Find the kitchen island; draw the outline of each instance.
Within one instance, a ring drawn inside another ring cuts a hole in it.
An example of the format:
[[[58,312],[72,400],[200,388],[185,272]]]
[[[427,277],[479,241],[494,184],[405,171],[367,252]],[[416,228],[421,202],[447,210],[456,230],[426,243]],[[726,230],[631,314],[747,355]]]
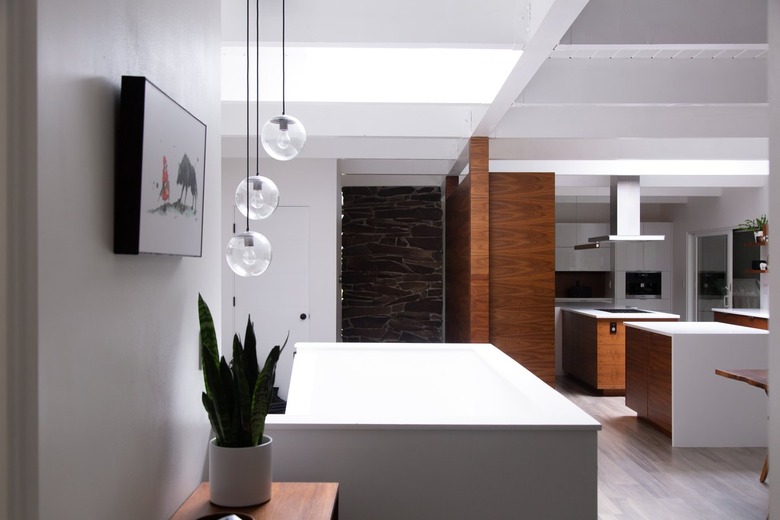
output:
[[[626,328],[626,406],[636,411],[639,418],[647,420],[672,438],[672,445],[678,447],[759,447],[767,445],[767,397],[748,385],[736,385],[715,373],[715,369],[767,369],[768,331],[717,322],[679,322],[675,323],[627,322]]]
[[[714,321],[768,330],[769,326],[769,313],[767,309],[743,308],[713,308]]]
[[[275,480],[307,482],[327,481],[340,482],[339,517],[343,520],[516,519],[518,515],[529,518],[597,520],[597,436],[600,424],[536,376],[494,346],[486,344],[297,343],[286,414],[268,416],[267,433],[274,438],[273,474]]]
[[[562,364],[564,373],[580,381],[601,395],[623,395],[625,391],[625,332],[624,321],[677,321],[680,315],[637,309],[586,309],[564,308],[562,312]]]

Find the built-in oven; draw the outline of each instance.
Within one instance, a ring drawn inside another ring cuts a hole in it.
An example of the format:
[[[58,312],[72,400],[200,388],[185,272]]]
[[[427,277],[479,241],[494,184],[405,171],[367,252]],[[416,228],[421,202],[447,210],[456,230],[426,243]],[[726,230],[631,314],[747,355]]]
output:
[[[632,271],[626,272],[625,287],[626,299],[660,299],[662,294],[662,273],[659,271]]]

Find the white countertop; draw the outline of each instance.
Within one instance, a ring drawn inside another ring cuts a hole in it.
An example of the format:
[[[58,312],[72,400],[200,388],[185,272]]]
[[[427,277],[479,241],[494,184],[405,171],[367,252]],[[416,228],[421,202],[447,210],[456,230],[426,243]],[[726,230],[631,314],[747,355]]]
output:
[[[762,318],[769,319],[769,309],[741,308],[714,308],[712,312],[719,312],[736,315],[758,318]]]
[[[647,310],[642,313],[617,313],[607,312],[596,309],[591,309],[563,308],[566,310],[574,312],[599,319],[633,320],[647,320],[670,319],[679,319],[680,315],[656,311],[651,311]]]
[[[764,330],[718,322],[623,322],[625,326],[632,327],[668,336],[699,334],[713,334],[722,335],[726,334],[765,335],[769,332]]]
[[[389,427],[467,427],[471,428],[498,427],[514,429],[600,429],[600,424],[570,401],[491,344],[335,343],[297,343],[286,414],[275,418],[269,415],[268,423],[312,424],[385,425]]]

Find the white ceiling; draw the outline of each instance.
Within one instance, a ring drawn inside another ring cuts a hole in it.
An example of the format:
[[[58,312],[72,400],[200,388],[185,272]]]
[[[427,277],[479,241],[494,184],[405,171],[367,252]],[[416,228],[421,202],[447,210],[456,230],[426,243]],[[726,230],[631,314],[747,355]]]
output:
[[[715,196],[725,187],[765,185],[768,173],[767,34],[767,0],[456,0],[369,2],[362,0],[287,0],[286,42],[289,47],[318,47],[522,49],[523,54],[490,104],[430,103],[287,102],[287,112],[303,121],[309,136],[302,158],[337,158],[346,184],[357,183],[365,176],[385,175],[388,183],[414,175],[428,180],[463,171],[462,151],[471,136],[491,136],[491,171],[555,171],[558,197],[605,197],[608,193],[608,174],[641,175],[643,201],[681,202],[692,196]],[[245,152],[246,103],[226,100],[223,104],[223,157],[242,157]],[[245,45],[246,1],[222,0],[223,39],[226,46]],[[260,0],[260,45],[274,48],[281,40],[281,0]],[[281,111],[280,102],[260,99],[261,121]],[[262,71],[262,82],[281,84],[276,72]],[[466,78],[474,72],[465,67],[457,73]]]

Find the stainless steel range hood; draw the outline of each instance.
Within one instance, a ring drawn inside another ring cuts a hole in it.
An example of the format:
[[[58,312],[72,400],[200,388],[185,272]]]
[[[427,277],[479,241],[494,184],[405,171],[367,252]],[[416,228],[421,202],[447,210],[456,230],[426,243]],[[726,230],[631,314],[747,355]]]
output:
[[[640,220],[640,181],[639,176],[612,176],[611,180],[610,193],[610,234],[602,236],[588,238],[588,243],[575,246],[575,249],[584,249],[598,247],[604,243],[632,242],[661,241],[665,239],[665,235],[642,235]]]

